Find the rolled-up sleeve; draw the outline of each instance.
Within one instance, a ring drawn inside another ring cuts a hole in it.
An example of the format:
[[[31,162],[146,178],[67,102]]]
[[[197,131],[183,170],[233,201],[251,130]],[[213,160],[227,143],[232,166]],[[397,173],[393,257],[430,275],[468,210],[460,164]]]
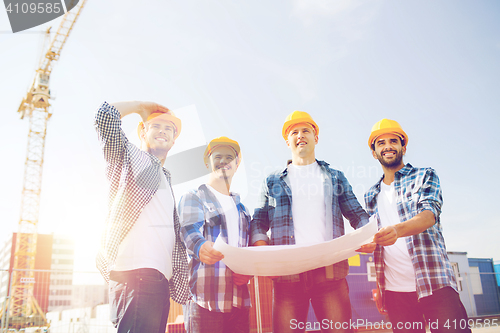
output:
[[[98,135],[98,138],[101,144],[106,162],[111,163],[118,163],[123,161],[123,157],[128,140],[121,128],[120,112],[114,107],[105,102],[103,102],[96,113],[94,125]]]
[[[425,210],[431,211],[434,215],[437,222],[441,213],[441,209],[443,202],[442,194],[439,179],[434,169],[428,168],[425,173],[424,178],[420,191],[417,206],[417,214]]]

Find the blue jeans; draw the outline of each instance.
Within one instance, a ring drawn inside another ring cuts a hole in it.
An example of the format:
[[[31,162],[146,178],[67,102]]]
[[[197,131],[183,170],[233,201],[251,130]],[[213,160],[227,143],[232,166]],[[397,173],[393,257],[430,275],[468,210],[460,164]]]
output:
[[[419,300],[416,292],[400,292],[386,291],[385,303],[392,325],[393,332],[410,333],[425,333],[425,325],[427,324],[432,333],[455,333],[457,332],[470,333],[471,331],[468,326],[468,319],[466,311],[461,302],[458,294],[451,286],[436,290],[431,296],[424,297]]]
[[[169,283],[163,274],[154,269],[145,268],[135,270],[118,272],[112,272],[109,288],[110,314],[110,319],[117,329],[117,333],[165,333],[170,304]]]
[[[301,280],[298,282],[280,282],[274,281],[273,296],[273,332],[305,332],[307,316],[310,300],[317,319],[320,325],[322,332],[353,332],[350,325],[352,315],[347,282],[345,278],[338,280],[326,279],[324,267],[310,271],[301,274]]]
[[[185,318],[188,322],[187,333],[248,333],[250,329],[249,318],[249,308],[239,308],[233,307],[231,312],[221,312],[211,311],[200,306],[196,302],[190,301],[187,306],[189,319]]]

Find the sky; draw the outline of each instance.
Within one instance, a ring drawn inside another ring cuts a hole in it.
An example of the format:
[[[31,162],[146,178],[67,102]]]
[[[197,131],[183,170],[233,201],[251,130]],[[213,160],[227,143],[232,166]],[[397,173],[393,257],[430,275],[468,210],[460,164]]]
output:
[[[499,201],[500,181],[494,170],[499,163],[500,85],[500,2],[489,0],[459,1],[350,1],[302,0],[280,1],[171,1],[88,0],[51,74],[52,112],[47,131],[38,232],[73,235],[76,246],[75,270],[95,271],[95,257],[106,214],[108,184],[104,172],[105,165],[92,121],[100,103],[133,100],[153,101],[171,108],[183,120],[183,130],[170,155],[201,145],[218,136],[227,136],[240,142],[243,158],[231,190],[241,193],[243,202],[252,211],[257,205],[261,183],[269,172],[284,167],[291,154],[280,133],[285,117],[295,110],[307,111],[319,126],[319,140],[315,156],[345,173],[363,207],[363,195],[382,175],[381,167],[371,154],[367,141],[373,124],[383,118],[395,119],[410,137],[404,161],[418,167],[433,167],[440,177],[444,200],[441,221],[448,251],[467,252],[469,257],[500,259],[500,218],[495,208]],[[29,120],[20,120],[16,112],[33,79],[42,48],[43,32],[49,25],[57,29],[59,20],[15,34],[11,32],[6,12],[0,8],[0,128],[1,156],[0,224],[2,237],[18,229]],[[123,129],[131,140],[137,140],[135,130],[140,116],[132,115],[123,119]],[[176,197],[205,180],[201,178],[175,187]]]

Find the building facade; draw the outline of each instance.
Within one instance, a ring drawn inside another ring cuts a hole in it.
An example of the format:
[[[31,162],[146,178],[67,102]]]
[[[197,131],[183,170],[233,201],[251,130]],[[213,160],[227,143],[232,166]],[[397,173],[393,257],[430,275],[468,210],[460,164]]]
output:
[[[34,278],[33,295],[37,302],[43,312],[62,310],[71,308],[72,296],[73,272],[74,250],[74,243],[72,239],[66,236],[51,234],[38,234],[35,259],[35,271]],[[8,295],[11,284],[10,280],[14,266],[14,258],[17,233],[12,233],[4,242],[0,248],[0,303],[4,304],[7,295]]]

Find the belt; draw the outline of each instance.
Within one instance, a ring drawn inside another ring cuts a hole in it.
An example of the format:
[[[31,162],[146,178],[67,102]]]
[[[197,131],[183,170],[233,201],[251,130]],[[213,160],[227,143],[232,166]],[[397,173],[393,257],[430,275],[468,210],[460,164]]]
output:
[[[158,279],[165,278],[163,274],[157,270],[152,268],[141,268],[137,269],[124,271],[110,271],[110,279],[117,282],[122,283],[128,282],[131,279],[138,275],[144,276],[148,276],[153,277]]]

